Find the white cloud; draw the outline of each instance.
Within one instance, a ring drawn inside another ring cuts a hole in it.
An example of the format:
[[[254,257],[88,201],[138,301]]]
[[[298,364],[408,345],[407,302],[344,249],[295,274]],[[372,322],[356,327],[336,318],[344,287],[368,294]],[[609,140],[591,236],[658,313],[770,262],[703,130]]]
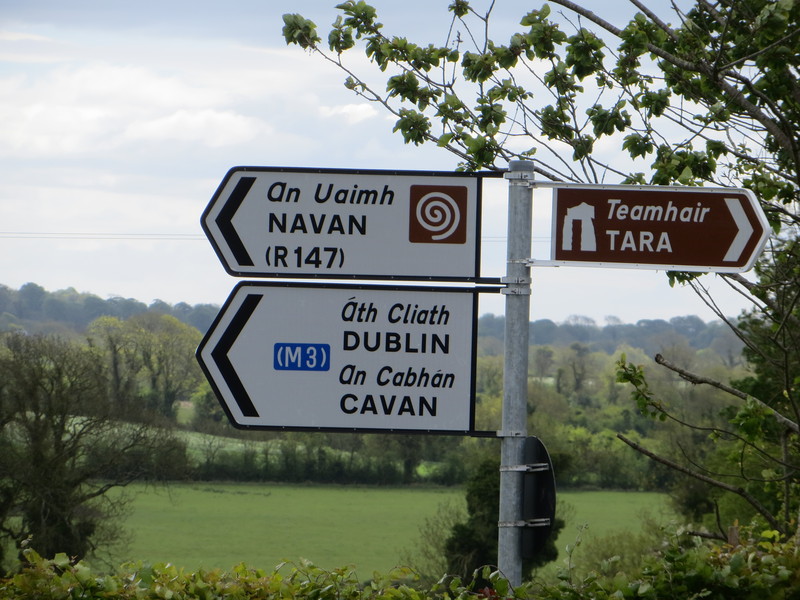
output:
[[[249,117],[228,110],[222,111],[210,109],[192,110],[180,109],[168,115],[147,120],[133,121],[126,129],[123,136],[132,140],[198,142],[212,148],[244,143],[272,132],[272,127],[257,118]]]
[[[264,124],[252,118],[237,115],[229,109],[216,108],[224,104],[225,92],[169,77],[165,77],[145,68],[120,65],[94,64],[77,67],[57,68],[36,77],[15,76],[0,80],[0,86],[9,91],[0,100],[0,118],[4,123],[0,136],[0,155],[18,158],[54,157],[107,151],[132,141],[169,139],[198,142],[214,147],[246,141],[265,130]]]
[[[336,119],[344,125],[358,124],[378,114],[374,106],[336,102],[350,97],[338,81],[339,74],[310,57],[284,49],[256,48],[214,41],[203,46],[176,41],[122,40],[120,45],[104,53],[105,47],[88,40],[85,45],[65,44],[61,63],[42,63],[32,70],[21,68],[30,61],[8,63],[5,76],[0,75],[0,87],[7,92],[0,97],[0,157],[20,159],[48,159],[108,156],[110,151],[144,143],[173,141],[194,143],[212,149],[250,143],[268,134],[272,139],[320,130],[313,118]],[[36,43],[26,56],[32,59],[47,46],[52,54],[52,45]]]
[[[63,68],[50,72],[31,86],[30,91],[42,97],[48,98],[45,94],[49,89],[58,95],[48,96],[53,104],[68,104],[77,103],[103,106],[106,111],[123,110],[127,111],[180,106],[196,107],[224,101],[224,95],[219,89],[196,84],[191,81],[159,74],[154,68],[133,65],[90,62],[77,67]]]
[[[325,118],[336,118],[343,117],[347,124],[355,124],[375,117],[380,113],[372,106],[365,103],[359,103],[355,104],[350,104],[335,106],[319,106],[319,114]]]
[[[0,42],[13,42],[30,41],[39,42],[50,41],[50,38],[42,35],[28,33],[17,31],[0,30]]]

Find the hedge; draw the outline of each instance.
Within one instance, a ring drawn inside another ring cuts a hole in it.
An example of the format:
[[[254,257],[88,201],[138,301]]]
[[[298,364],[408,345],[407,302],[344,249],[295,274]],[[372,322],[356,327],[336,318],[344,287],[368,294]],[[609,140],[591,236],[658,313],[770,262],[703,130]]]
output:
[[[83,562],[72,562],[65,554],[46,560],[29,549],[25,551],[26,565],[16,574],[0,580],[0,599],[6,600],[256,600],[592,600],[641,599],[774,600],[800,597],[800,551],[794,540],[779,541],[777,532],[766,531],[759,538],[737,546],[705,544],[696,539],[690,545],[674,541],[655,554],[639,573],[605,577],[591,575],[579,581],[572,581],[567,571],[558,582],[530,582],[513,589],[499,572],[488,567],[481,569],[480,586],[466,586],[457,578],[444,578],[432,585],[424,585],[409,569],[398,569],[386,575],[373,574],[373,579],[363,582],[350,567],[327,571],[308,563],[280,566],[271,572],[240,565],[229,571],[218,570],[186,572],[170,564],[153,565],[126,564],[113,573],[100,573]]]

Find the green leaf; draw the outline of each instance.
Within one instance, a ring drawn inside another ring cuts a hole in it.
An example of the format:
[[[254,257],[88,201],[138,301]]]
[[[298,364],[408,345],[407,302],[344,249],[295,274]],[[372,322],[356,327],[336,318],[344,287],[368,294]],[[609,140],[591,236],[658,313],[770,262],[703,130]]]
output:
[[[684,185],[690,184],[694,179],[694,175],[692,169],[689,165],[686,165],[681,172],[677,179],[678,182]]]
[[[462,138],[473,164],[471,166],[475,168],[480,168],[492,165],[496,156],[498,147],[496,143],[491,138],[480,135],[475,136],[465,135]]]
[[[427,138],[431,125],[429,120],[423,114],[413,110],[403,109],[399,110],[400,117],[396,122],[393,131],[400,131],[403,136],[405,143],[412,143],[416,145],[422,144]]]
[[[440,147],[444,147],[448,145],[454,137],[454,133],[445,133],[439,137],[437,144]]]
[[[488,130],[493,128],[495,129],[505,122],[506,117],[506,113],[501,104],[481,101],[478,107],[478,111],[480,115],[478,122],[479,127],[483,130],[488,132]]]
[[[483,82],[489,79],[494,73],[496,66],[496,59],[494,55],[490,53],[477,54],[467,51],[464,55],[461,63],[465,79],[472,82]]]
[[[643,107],[648,108],[651,114],[656,117],[661,116],[669,105],[670,91],[663,89],[655,92],[651,91],[647,91],[643,93],[640,99],[641,104]]]
[[[355,43],[353,37],[351,28],[342,26],[343,27],[335,27],[329,32],[328,39],[329,48],[333,51],[340,53],[353,47]]]
[[[550,13],[550,8],[548,4],[544,4],[541,9],[532,11],[527,14],[520,22],[521,25],[526,26],[531,26],[535,24],[540,22],[548,17]]]
[[[642,157],[653,152],[654,148],[654,144],[650,138],[641,135],[637,133],[632,133],[624,137],[622,148],[626,150],[632,158]]]
[[[359,37],[377,32],[383,26],[375,21],[377,14],[376,9],[362,0],[350,0],[336,6],[337,9],[343,11],[347,16],[344,21],[344,24],[355,29]]]
[[[508,596],[510,590],[510,586],[508,580],[503,577],[498,571],[494,571],[490,576],[490,580],[492,583],[494,589],[501,598],[504,598]]]
[[[539,115],[540,119],[540,127],[543,134],[551,139],[572,140],[575,136],[575,131],[569,124],[569,117],[565,112],[554,106],[548,105],[543,108]]]
[[[64,553],[59,553],[54,556],[53,561],[52,561],[54,565],[60,569],[65,569],[70,566],[71,562],[68,556]]]
[[[455,16],[461,18],[467,15],[470,9],[469,4],[467,0],[455,0],[449,5],[448,10],[454,13]]]
[[[390,97],[398,96],[405,100],[410,100],[416,102],[419,96],[420,91],[419,80],[412,72],[408,71],[400,75],[390,77],[387,83],[387,89]]]
[[[592,153],[595,139],[591,136],[586,135],[582,135],[572,140],[573,154],[573,160],[579,160],[587,157]]]
[[[283,15],[284,26],[282,32],[287,45],[294,44],[300,45],[303,49],[313,48],[321,40],[316,31],[316,25],[311,21],[298,14],[290,14],[288,13]]]
[[[567,54],[565,59],[565,63],[572,68],[572,72],[581,80],[590,75],[603,69],[603,59],[604,55],[602,51],[604,43],[591,32],[585,29],[581,29],[578,34],[567,39]]]

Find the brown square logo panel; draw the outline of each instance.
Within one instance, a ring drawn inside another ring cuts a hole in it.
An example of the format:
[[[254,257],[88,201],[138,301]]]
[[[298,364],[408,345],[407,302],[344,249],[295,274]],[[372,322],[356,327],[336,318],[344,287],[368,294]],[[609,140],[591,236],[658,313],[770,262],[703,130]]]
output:
[[[446,244],[465,244],[467,239],[467,214],[468,188],[463,186],[413,185],[410,189],[409,241],[413,243]]]

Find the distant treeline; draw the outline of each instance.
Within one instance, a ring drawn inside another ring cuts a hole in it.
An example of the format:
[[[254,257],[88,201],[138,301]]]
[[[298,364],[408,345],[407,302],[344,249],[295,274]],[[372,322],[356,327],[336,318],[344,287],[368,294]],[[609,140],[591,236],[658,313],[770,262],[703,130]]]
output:
[[[27,330],[33,333],[57,333],[65,327],[82,333],[90,323],[102,316],[116,317],[123,320],[147,312],[155,312],[170,315],[205,333],[220,308],[214,304],[197,304],[193,306],[183,302],[172,305],[157,299],[148,305],[135,299],[118,297],[103,299],[93,294],[76,291],[73,287],[52,292],[35,283],[25,283],[17,291],[0,283],[0,331],[19,329]]]
[[[658,319],[639,320],[635,323],[626,323],[615,317],[609,317],[602,327],[592,319],[584,316],[573,316],[560,324],[548,319],[541,319],[530,322],[529,327],[530,344],[537,346],[568,346],[576,342],[586,345],[593,351],[613,353],[621,343],[644,350],[648,354],[654,354],[671,338],[685,339],[689,346],[697,350],[713,348],[719,351],[724,347],[724,355],[732,351],[738,354],[742,346],[727,324],[720,321],[704,322],[699,316],[676,316],[668,320]],[[479,317],[479,336],[504,339],[505,317],[489,314]]]
[[[53,333],[66,328],[82,333],[91,322],[102,316],[110,316],[125,320],[135,315],[147,312],[156,312],[172,316],[204,333],[209,328],[220,307],[214,304],[190,304],[182,302],[173,305],[157,299],[149,304],[131,298],[113,297],[106,299],[70,288],[51,292],[36,283],[26,283],[16,290],[0,283],[0,331],[22,329],[36,332]],[[677,316],[667,320],[640,320],[635,323],[625,323],[621,318],[609,317],[602,326],[586,316],[573,316],[561,324],[545,318],[530,322],[530,344],[540,346],[567,346],[575,342],[587,345],[594,351],[612,352],[623,342],[651,354],[658,351],[666,338],[678,336],[685,338],[690,346],[698,350],[724,344],[727,350],[733,344],[735,352],[739,350],[729,328],[719,321],[705,322],[697,316]],[[494,354],[502,353],[505,321],[502,315],[485,314],[479,318],[478,331],[480,337],[497,339],[499,343],[482,345],[483,353]]]

